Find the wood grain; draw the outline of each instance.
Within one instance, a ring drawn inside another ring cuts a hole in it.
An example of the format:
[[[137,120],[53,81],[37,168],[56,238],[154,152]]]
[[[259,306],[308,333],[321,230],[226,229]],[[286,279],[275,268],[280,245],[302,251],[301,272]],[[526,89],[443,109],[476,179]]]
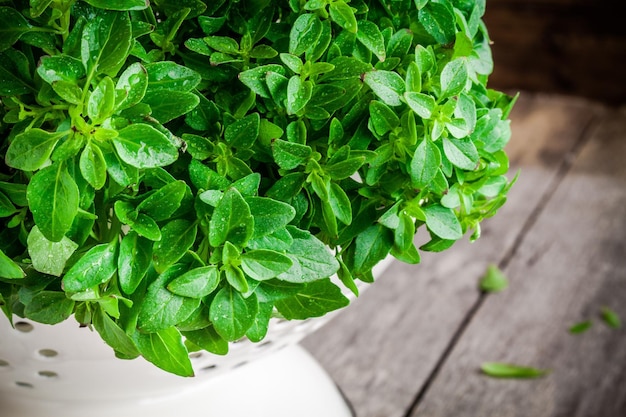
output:
[[[495,217],[484,222],[483,237],[472,245],[465,240],[456,244],[450,251],[438,254],[424,254],[421,265],[414,267],[396,263],[351,306],[302,343],[322,363],[352,403],[359,417],[401,417],[410,409],[416,396],[425,385],[462,324],[478,300],[477,282],[489,263],[499,263],[516,244],[525,224],[541,204],[553,181],[558,178],[560,166],[577,146],[581,134],[593,118],[602,113],[603,108],[581,101],[536,95],[523,95],[511,116],[512,120],[513,138],[508,147],[514,171],[521,167],[522,175],[510,194],[510,200]]]
[[[438,417],[462,415],[488,417],[557,416],[580,417],[586,416],[621,417],[626,415],[626,329],[611,330],[599,318],[599,310],[606,305],[626,319],[626,169],[626,112],[611,112],[596,123],[590,138],[529,231],[506,271],[512,285],[505,292],[491,295],[476,315],[437,378],[412,416]],[[541,379],[525,381],[492,379],[479,373],[480,364],[486,361],[501,361],[552,369],[551,374]],[[593,320],[594,326],[584,334],[573,335],[568,332],[569,326],[584,320]]]

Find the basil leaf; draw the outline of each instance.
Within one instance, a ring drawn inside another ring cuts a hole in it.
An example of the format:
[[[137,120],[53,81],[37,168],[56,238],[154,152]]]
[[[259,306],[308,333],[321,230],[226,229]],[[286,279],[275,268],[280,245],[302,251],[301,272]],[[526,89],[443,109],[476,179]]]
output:
[[[152,111],[151,116],[163,124],[186,114],[197,106],[201,102],[196,94],[188,92],[163,90],[154,90],[152,91],[147,91],[142,102],[150,106]]]
[[[418,19],[428,33],[440,44],[447,44],[454,41],[456,31],[455,24],[456,20],[450,8],[445,4],[433,2],[428,2],[424,7],[419,10]]]
[[[331,181],[330,186],[329,199],[329,203],[332,209],[334,216],[343,223],[347,225],[351,224],[352,220],[352,206],[350,201],[345,191],[337,184]]]
[[[240,256],[242,270],[250,277],[255,280],[260,281],[271,279],[288,270],[293,264],[292,260],[287,256],[275,251],[262,249],[257,250],[250,250]]]
[[[353,9],[343,0],[338,0],[330,3],[329,12],[331,20],[343,28],[353,33],[357,33],[358,24]]]
[[[219,355],[226,355],[229,350],[228,342],[221,337],[215,330],[213,326],[209,326],[198,330],[182,332],[186,339],[187,339],[199,347],[211,353]]]
[[[178,155],[178,150],[169,140],[165,135],[154,128],[146,124],[136,123],[119,130],[119,135],[113,139],[113,143],[120,158],[125,162],[137,168],[152,168],[169,165],[177,159]]]
[[[31,30],[31,27],[24,17],[18,11],[11,7],[0,7],[0,52],[1,52],[7,49],[17,42],[21,35]]]
[[[108,244],[101,244],[93,247],[76,262],[67,272],[63,278],[63,286],[66,292],[81,292],[97,285],[103,284],[111,279],[117,270],[118,245],[115,241]]]
[[[482,363],[481,368],[482,372],[489,376],[499,378],[538,378],[546,375],[550,371],[540,369],[512,364],[493,362]]]
[[[322,23],[316,14],[310,13],[305,13],[300,15],[292,25],[289,37],[289,53],[298,56],[300,55],[316,44],[322,33],[323,27]]]
[[[146,9],[149,5],[149,0],[85,0],[86,2],[95,7],[103,9],[112,10],[124,11],[125,10],[141,10]]]
[[[313,317],[320,317],[331,311],[348,306],[349,300],[342,294],[341,289],[331,282],[329,278],[313,282],[307,284],[294,295],[290,297],[276,301],[275,305],[277,309],[285,319],[290,320],[299,319],[297,320]]]
[[[91,141],[83,150],[80,157],[79,164],[80,170],[83,177],[94,189],[99,190],[106,184],[107,166],[103,154],[100,148]]]
[[[231,146],[238,148],[250,148],[254,143],[259,135],[260,121],[260,117],[258,113],[253,113],[231,124],[225,129],[224,138]]]
[[[358,29],[356,33],[356,39],[360,42],[375,55],[376,55],[381,62],[386,60],[386,56],[385,41],[379,27],[374,23],[368,20],[360,20],[358,23]]]
[[[422,209],[426,216],[426,224],[429,230],[437,236],[443,239],[450,240],[458,240],[464,235],[459,221],[453,210],[442,206],[438,204],[433,204],[422,208]]]
[[[69,133],[67,132],[58,132],[52,133],[36,128],[32,128],[15,136],[8,148],[5,156],[7,165],[25,171],[35,171],[42,167],[49,159],[55,147],[61,138]]]
[[[385,258],[389,254],[394,242],[394,237],[390,230],[380,224],[369,227],[356,237],[356,248],[354,262],[354,268],[353,273],[358,275],[369,273],[373,267]]]
[[[180,296],[173,293],[166,288],[169,283],[174,279],[182,275],[188,266],[178,264],[171,267],[164,272],[152,283],[148,286],[145,297],[141,303],[138,318],[138,326],[141,331],[152,333],[169,328],[187,319],[200,305],[200,299]]]
[[[405,91],[405,83],[401,76],[394,72],[390,71],[379,70],[367,72],[364,77],[364,81],[381,100],[386,104],[390,106],[400,106],[402,103],[402,96]]]
[[[220,282],[220,276],[218,268],[212,265],[195,268],[174,279],[167,285],[167,289],[173,293],[180,296],[195,298],[202,298],[213,292],[218,286]]]
[[[226,241],[228,241],[235,245],[244,246],[252,235],[254,226],[254,221],[250,211],[250,208],[238,190],[234,188],[229,188],[224,194],[216,208],[209,224],[209,242],[214,247],[218,247]]]
[[[139,63],[134,63],[125,69],[118,79],[115,88],[117,94],[116,109],[119,111],[129,108],[140,102],[143,98],[147,90],[148,84],[148,76],[146,68]]]
[[[37,72],[43,80],[52,85],[57,81],[63,81],[75,84],[86,75],[84,66],[80,60],[76,58],[62,54],[61,55],[47,56],[42,57],[37,68]]]
[[[238,77],[240,81],[254,92],[264,98],[272,98],[266,79],[267,74],[271,72],[285,76],[285,70],[281,65],[273,64],[269,64],[256,67],[239,73]]]
[[[593,324],[590,320],[586,320],[579,323],[577,323],[571,326],[568,331],[572,334],[580,334],[585,332],[590,329],[593,325]]]
[[[414,112],[423,119],[430,119],[436,106],[435,100],[432,96],[424,94],[417,92],[405,92],[404,97],[405,101]]]
[[[197,223],[182,219],[177,219],[169,222],[161,229],[161,239],[154,244],[153,251],[153,260],[154,266],[157,272],[162,272],[182,258],[195,242],[197,231]]]
[[[118,278],[121,290],[128,294],[133,294],[141,282],[147,272],[151,262],[152,256],[152,242],[139,236],[136,232],[131,231],[121,241],[119,254],[117,262],[118,268]]]
[[[444,154],[452,164],[462,169],[472,171],[477,167],[479,160],[478,150],[472,141],[468,139],[463,139],[443,138],[443,146]]]
[[[0,249],[0,277],[7,279],[21,279],[25,277],[25,273],[18,264],[17,264],[10,258]]]
[[[292,268],[276,277],[280,280],[295,283],[302,283],[309,282],[325,278],[334,274],[339,269],[339,264],[335,258],[323,243],[309,232],[298,229],[292,226],[288,226],[287,229],[293,238],[293,242],[287,253],[293,262]]]
[[[255,342],[259,342],[264,339],[267,333],[272,315],[274,307],[272,303],[259,303],[259,309],[254,321],[251,327],[246,331],[246,336],[250,341]]]
[[[59,242],[53,242],[47,239],[41,232],[37,226],[34,226],[29,233],[27,241],[28,251],[30,257],[34,268],[39,272],[60,277],[64,270],[66,263],[78,247],[80,246],[65,236]]]
[[[611,309],[607,307],[603,307],[600,314],[602,319],[605,324],[611,328],[616,329],[621,327],[621,321],[617,313]]]
[[[438,147],[428,138],[424,138],[417,147],[411,160],[409,172],[413,186],[419,189],[425,188],[436,177],[441,161],[441,154]]]
[[[46,238],[55,242],[60,241],[70,229],[78,210],[80,196],[76,183],[63,164],[54,164],[37,172],[32,178],[27,189],[27,196],[29,204],[35,223]]]
[[[376,100],[372,100],[369,105],[370,119],[371,125],[373,129],[373,132],[380,136],[382,136],[391,131],[400,125],[400,120],[396,113],[386,105]]]
[[[255,318],[258,311],[258,303],[255,293],[246,298],[229,285],[220,290],[211,303],[209,311],[209,316],[216,332],[223,338],[228,341],[234,341],[239,339],[245,335],[248,330],[254,323]]]
[[[157,222],[169,219],[180,206],[183,199],[188,189],[186,184],[183,180],[178,180],[169,183],[157,190],[140,203],[137,207],[137,211],[144,213]]]
[[[148,91],[159,91],[161,90],[183,92],[189,92],[195,88],[200,83],[201,79],[200,74],[190,68],[181,65],[171,61],[162,61],[146,65],[145,67],[148,77]]]
[[[489,265],[485,274],[480,280],[479,286],[482,291],[489,292],[498,292],[503,290],[508,287],[508,280],[501,270],[495,265]]]
[[[64,321],[70,317],[74,309],[75,302],[67,298],[64,292],[50,291],[41,291],[33,296],[31,300],[26,305],[24,311],[24,315],[28,318],[37,322],[48,324],[56,324]]]
[[[276,139],[272,144],[272,154],[276,163],[282,168],[285,169],[290,170],[306,163],[312,154],[312,150],[310,146],[297,143],[289,142],[280,139]]]
[[[287,114],[294,115],[300,112],[307,104],[311,98],[313,89],[313,85],[310,80],[302,81],[299,75],[294,75],[289,80],[287,88]]]
[[[457,58],[446,64],[442,71],[440,78],[441,90],[442,88],[440,99],[457,95],[464,91],[469,79],[466,61],[464,58]]]
[[[139,355],[139,352],[133,341],[108,314],[106,314],[102,308],[97,308],[92,317],[92,324],[105,342],[117,352],[121,353],[129,357],[135,357]]]
[[[270,198],[262,197],[250,197],[245,199],[249,206],[251,215],[254,219],[253,233],[252,236],[254,239],[268,235],[282,229],[290,223],[295,216],[295,209],[290,205]]]
[[[158,367],[166,371],[180,376],[189,377],[194,375],[193,369],[186,349],[179,331],[174,327],[147,334],[136,332],[131,336],[139,351],[144,358]]]
[[[114,77],[123,65],[130,51],[132,43],[132,26],[127,12],[122,12],[98,10],[94,17],[86,22],[82,34],[80,52],[82,61],[87,73],[105,74]]]

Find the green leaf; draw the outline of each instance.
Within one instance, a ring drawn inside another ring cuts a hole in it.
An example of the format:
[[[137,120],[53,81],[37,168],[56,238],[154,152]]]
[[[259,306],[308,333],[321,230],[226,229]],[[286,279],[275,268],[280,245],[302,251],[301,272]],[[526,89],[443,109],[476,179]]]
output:
[[[197,231],[197,223],[182,219],[175,219],[166,224],[161,230],[161,239],[154,244],[153,251],[153,260],[154,266],[157,272],[162,272],[182,258],[195,242]]]
[[[221,36],[209,36],[204,39],[208,46],[219,52],[231,55],[235,55],[239,54],[239,45],[235,39],[229,37]]]
[[[83,29],[80,48],[82,61],[87,73],[105,74],[114,77],[125,62],[132,46],[132,26],[127,12],[120,12],[99,10],[92,19],[88,20]]]
[[[12,7],[0,7],[0,52],[5,50],[12,46],[16,42],[17,42],[21,35],[31,30],[31,26],[22,15],[22,14]]]
[[[116,351],[130,357],[135,357],[139,355],[139,352],[131,338],[120,328],[118,324],[109,317],[102,308],[97,308],[92,317],[92,324],[103,340]]]
[[[214,354],[221,355],[226,355],[229,350],[228,342],[221,337],[215,330],[213,326],[211,326],[197,330],[183,332],[183,336],[190,341],[199,347]]]
[[[42,234],[37,226],[34,226],[29,233],[27,241],[28,251],[34,268],[38,271],[43,273],[60,277],[64,270],[66,263],[78,247],[80,246],[65,236],[58,242],[53,242],[49,240]]]
[[[508,279],[500,269],[495,265],[489,265],[485,274],[480,280],[479,286],[482,291],[487,292],[500,292],[508,287]]]
[[[331,182],[330,186],[329,199],[329,203],[336,218],[346,225],[349,225],[352,221],[352,208],[350,200],[345,192],[338,184]]]
[[[405,92],[404,95],[405,101],[414,112],[423,119],[430,119],[434,110],[435,110],[436,104],[435,99],[429,95],[416,92]]]
[[[272,152],[275,162],[283,169],[291,170],[306,163],[312,154],[312,150],[310,146],[285,141],[277,138],[272,144]]]
[[[62,137],[68,134],[68,132],[56,132],[52,133],[36,128],[32,128],[15,136],[6,152],[6,163],[11,167],[26,171],[35,171],[43,166],[49,159],[56,145]]]
[[[139,351],[144,358],[158,367],[166,371],[180,376],[189,377],[194,375],[193,369],[186,349],[179,332],[174,326],[154,333],[144,334],[136,332],[131,336]]]
[[[287,271],[278,277],[279,280],[295,283],[304,283],[319,280],[333,275],[339,269],[339,264],[335,258],[330,252],[324,243],[311,234],[310,232],[298,229],[292,226],[288,226],[287,229],[293,238],[293,242],[290,248],[286,252],[293,262],[293,266]]]
[[[66,292],[81,292],[97,285],[103,284],[111,279],[117,270],[117,266],[118,246],[116,241],[111,242],[113,243],[96,245],[80,258],[67,272],[63,278],[63,287]]]
[[[83,99],[82,96],[82,91],[80,87],[76,84],[71,82],[64,81],[58,80],[60,81],[55,81],[52,85],[53,90],[64,100],[72,104],[82,104]],[[81,64],[80,64],[82,69],[82,62]]]
[[[179,208],[188,188],[184,181],[183,180],[173,181],[165,185],[154,192],[141,202],[137,207],[137,211],[144,213],[157,222],[169,219],[176,211]]]
[[[255,318],[258,311],[258,303],[255,293],[246,298],[229,285],[220,290],[211,303],[209,311],[209,316],[217,333],[226,340],[231,341],[237,340],[244,336],[249,328],[254,324]]]
[[[469,77],[467,68],[466,59],[462,58],[457,58],[446,64],[442,71],[440,79],[441,89],[442,89],[440,99],[457,95],[464,91],[468,81]]]
[[[152,248],[153,244],[150,240],[140,237],[135,231],[130,231],[121,241],[119,254],[117,262],[118,264],[118,278],[121,289],[127,294],[133,294],[141,282],[147,272],[152,260]]]
[[[288,270],[293,264],[292,260],[287,256],[275,251],[260,249],[258,250],[250,250],[241,255],[241,267],[246,274],[254,280],[261,281],[271,279]]]
[[[310,13],[305,13],[300,15],[292,25],[289,37],[289,53],[298,56],[302,54],[310,48],[316,45],[322,33],[323,29],[322,23],[316,14]]]
[[[141,10],[145,9],[150,6],[149,0],[84,0],[88,3],[95,7],[103,9],[112,10],[122,11]]]
[[[409,173],[411,178],[411,183],[415,188],[422,189],[426,187],[436,177],[441,161],[441,154],[439,148],[428,138],[424,138],[417,147],[411,161]]]
[[[400,106],[402,103],[402,96],[405,91],[405,83],[401,76],[395,72],[382,70],[380,70],[367,72],[364,77],[364,81],[381,100],[386,104],[390,106]]]
[[[117,96],[116,110],[120,111],[131,107],[140,102],[143,98],[147,90],[148,84],[148,76],[146,68],[139,63],[134,63],[127,67],[120,76],[116,84],[115,88]]]
[[[220,277],[218,268],[213,265],[195,268],[174,279],[167,285],[167,289],[173,293],[181,296],[195,298],[202,298],[213,292],[218,286],[220,282]]]
[[[57,81],[66,81],[75,84],[86,75],[84,66],[80,60],[76,58],[62,54],[61,55],[47,56],[42,57],[37,68],[37,72],[43,80],[52,85]]]
[[[276,301],[275,306],[282,316],[288,320],[303,319],[322,316],[330,312],[344,307],[349,304],[349,300],[342,294],[341,289],[331,282],[329,278],[313,282],[307,284],[294,295],[288,298]]]
[[[259,307],[258,312],[252,325],[246,332],[246,336],[250,341],[255,342],[259,342],[264,339],[267,333],[269,327],[269,323],[273,313],[273,303],[259,303]]]
[[[0,249],[0,277],[7,279],[21,279],[25,277],[25,273],[18,264],[17,264],[10,258]]]
[[[272,72],[277,74],[284,75],[285,73],[283,66],[275,64],[270,64],[266,65],[260,66],[238,73],[238,77],[240,81],[254,92],[264,98],[272,98],[271,94],[267,84],[266,77],[268,73]]]
[[[590,320],[586,320],[575,324],[570,327],[568,331],[572,334],[580,334],[585,332],[591,328],[593,324]]]
[[[360,20],[358,23],[358,29],[356,33],[356,39],[360,42],[375,55],[376,55],[381,62],[386,60],[386,51],[384,38],[378,26],[374,23],[368,20]]]
[[[0,52],[0,94],[8,96],[13,96],[30,93],[37,90],[31,86],[32,80],[29,79],[30,71],[24,72],[23,65],[20,65],[19,61],[23,61],[28,62],[28,59],[21,53],[13,49],[9,49],[4,52]]]
[[[234,188],[229,188],[224,194],[216,208],[209,224],[209,242],[214,247],[218,247],[226,241],[228,241],[235,245],[244,246],[252,235],[254,226],[254,221],[248,205],[239,191]]]
[[[280,56],[281,61],[292,71],[297,74],[301,73],[303,67],[303,63],[301,59],[297,56],[291,54],[285,53],[281,53]]]
[[[353,157],[328,165],[324,166],[324,171],[334,180],[342,180],[347,178],[353,175],[365,162],[366,158],[362,156]]]
[[[374,266],[387,257],[394,243],[394,237],[390,230],[380,224],[369,227],[359,234],[356,239],[356,248],[354,258],[354,269],[353,273],[358,274],[368,273]]]
[[[252,238],[259,238],[273,233],[286,227],[294,218],[296,213],[294,208],[290,205],[270,198],[262,197],[250,197],[245,199],[249,206],[251,215],[254,219],[254,224]]]
[[[462,237],[463,233],[460,223],[454,211],[439,204],[433,204],[422,208],[422,209],[426,216],[426,224],[429,230],[437,236],[443,239],[450,240],[457,240]]]
[[[171,267],[164,272],[152,283],[149,286],[140,307],[138,319],[138,326],[141,331],[152,333],[169,328],[187,319],[200,305],[200,299],[180,296],[173,293],[166,288],[171,281],[179,276],[187,269],[186,265],[177,264]]]
[[[287,88],[287,114],[294,115],[301,111],[307,104],[311,98],[313,89],[312,81],[302,81],[299,75],[294,75],[289,80]]]
[[[200,83],[201,79],[200,74],[190,68],[171,61],[162,61],[160,62],[152,63],[145,66],[148,77],[148,91],[162,91],[160,90],[183,92],[189,92],[195,88]]]
[[[27,195],[29,204],[35,223],[46,238],[55,242],[60,241],[70,229],[78,210],[80,196],[76,183],[63,164],[54,164],[39,171],[33,176],[28,186]]]
[[[404,212],[399,213],[399,222],[398,226],[394,231],[394,241],[395,247],[403,253],[410,250],[414,248],[413,241],[416,232],[415,223],[413,219],[408,215]]]
[[[481,365],[481,369],[483,373],[489,376],[499,378],[524,378],[524,379],[541,377],[549,373],[549,371],[535,368],[506,363],[490,362],[486,362]]]
[[[107,167],[105,159],[100,147],[90,141],[82,151],[79,162],[80,170],[83,177],[94,189],[99,190],[106,184]]]
[[[258,113],[253,113],[231,124],[225,129],[224,138],[230,145],[236,148],[248,148],[252,146],[256,140],[259,134],[260,124],[260,117]]]
[[[33,298],[26,305],[24,311],[24,315],[28,318],[37,322],[47,324],[56,324],[64,321],[69,318],[73,311],[75,303],[74,301],[66,297],[65,293],[54,291],[41,291],[33,296]]]
[[[455,38],[456,30],[455,24],[456,20],[450,7],[445,4],[431,1],[427,3],[424,7],[419,10],[418,19],[428,33],[440,44],[447,44],[453,42]]]
[[[400,120],[396,113],[390,108],[387,105],[376,100],[372,100],[369,106],[370,120],[373,130],[377,135],[382,136],[393,130],[400,125]]]
[[[198,106],[200,99],[196,94],[189,92],[162,90],[147,91],[142,102],[150,106],[152,111],[151,116],[156,119],[162,124],[164,124],[186,114]]]
[[[463,139],[443,138],[443,147],[445,155],[452,164],[462,169],[473,171],[477,167],[479,160],[479,155],[476,147],[472,141],[467,139]]]
[[[333,22],[352,33],[357,33],[358,24],[353,10],[344,0],[339,0],[331,3],[329,9],[330,16]]]
[[[611,309],[607,307],[603,307],[600,312],[601,318],[605,324],[611,328],[616,329],[621,327],[621,321],[617,313]]]
[[[113,139],[113,143],[120,158],[125,162],[137,168],[152,168],[169,165],[177,159],[178,155],[178,150],[169,140],[165,135],[154,128],[146,124],[137,123],[128,126],[120,130],[118,136]]]

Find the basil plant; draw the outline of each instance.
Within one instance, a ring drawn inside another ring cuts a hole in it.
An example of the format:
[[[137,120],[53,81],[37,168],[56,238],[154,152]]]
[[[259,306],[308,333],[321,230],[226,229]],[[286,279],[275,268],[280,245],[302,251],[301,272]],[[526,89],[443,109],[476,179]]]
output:
[[[230,343],[244,337],[256,342],[265,337],[271,317],[304,320],[347,306],[346,288],[357,294],[356,281],[372,282],[372,268],[389,255],[410,264],[420,263],[420,251],[443,251],[465,235],[478,239],[481,221],[497,213],[512,183],[507,179],[508,159],[503,149],[510,136],[508,115],[515,99],[485,87],[493,66],[487,31],[482,20],[486,0],[2,0],[0,6],[0,307],[10,321],[15,316],[53,325],[71,317],[96,330],[121,359],[142,356],[164,370],[187,377],[193,373],[187,353],[201,349],[226,355]],[[426,245],[415,247],[415,233],[424,234]]]

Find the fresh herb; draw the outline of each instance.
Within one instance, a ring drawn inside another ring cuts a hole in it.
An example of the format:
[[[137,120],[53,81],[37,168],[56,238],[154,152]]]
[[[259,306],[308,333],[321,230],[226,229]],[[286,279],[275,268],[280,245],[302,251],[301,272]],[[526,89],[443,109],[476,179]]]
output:
[[[483,373],[489,376],[497,378],[512,378],[525,379],[538,378],[544,376],[551,371],[536,368],[505,363],[492,362],[482,363],[481,369]]]
[[[572,334],[579,334],[583,333],[587,331],[591,328],[593,324],[591,320],[587,320],[575,324],[573,325],[569,328],[569,332]]]
[[[12,0],[0,2],[0,82],[0,298],[4,313],[53,324],[73,316],[81,323],[93,326],[121,357],[142,356],[171,373],[192,375],[187,350],[201,348],[224,355],[230,342],[246,336],[255,341],[263,339],[271,316],[299,319],[320,316],[349,303],[332,277],[336,272],[345,286],[356,292],[355,280],[372,282],[372,268],[389,254],[410,264],[420,262],[419,250],[442,251],[469,232],[473,241],[480,235],[480,222],[500,209],[513,182],[507,179],[509,161],[503,149],[510,136],[508,116],[515,99],[486,87],[493,66],[486,26],[481,22],[485,1],[371,0],[210,1],[80,0],[38,1]],[[431,241],[417,249],[412,238],[421,230]]]
[[[611,328],[616,329],[621,327],[621,321],[619,316],[616,312],[611,309],[607,307],[603,307],[600,312],[600,316],[604,323]]]
[[[482,291],[487,292],[498,292],[503,290],[507,288],[509,283],[507,278],[501,270],[495,265],[489,265],[485,274],[480,280],[479,286]]]

